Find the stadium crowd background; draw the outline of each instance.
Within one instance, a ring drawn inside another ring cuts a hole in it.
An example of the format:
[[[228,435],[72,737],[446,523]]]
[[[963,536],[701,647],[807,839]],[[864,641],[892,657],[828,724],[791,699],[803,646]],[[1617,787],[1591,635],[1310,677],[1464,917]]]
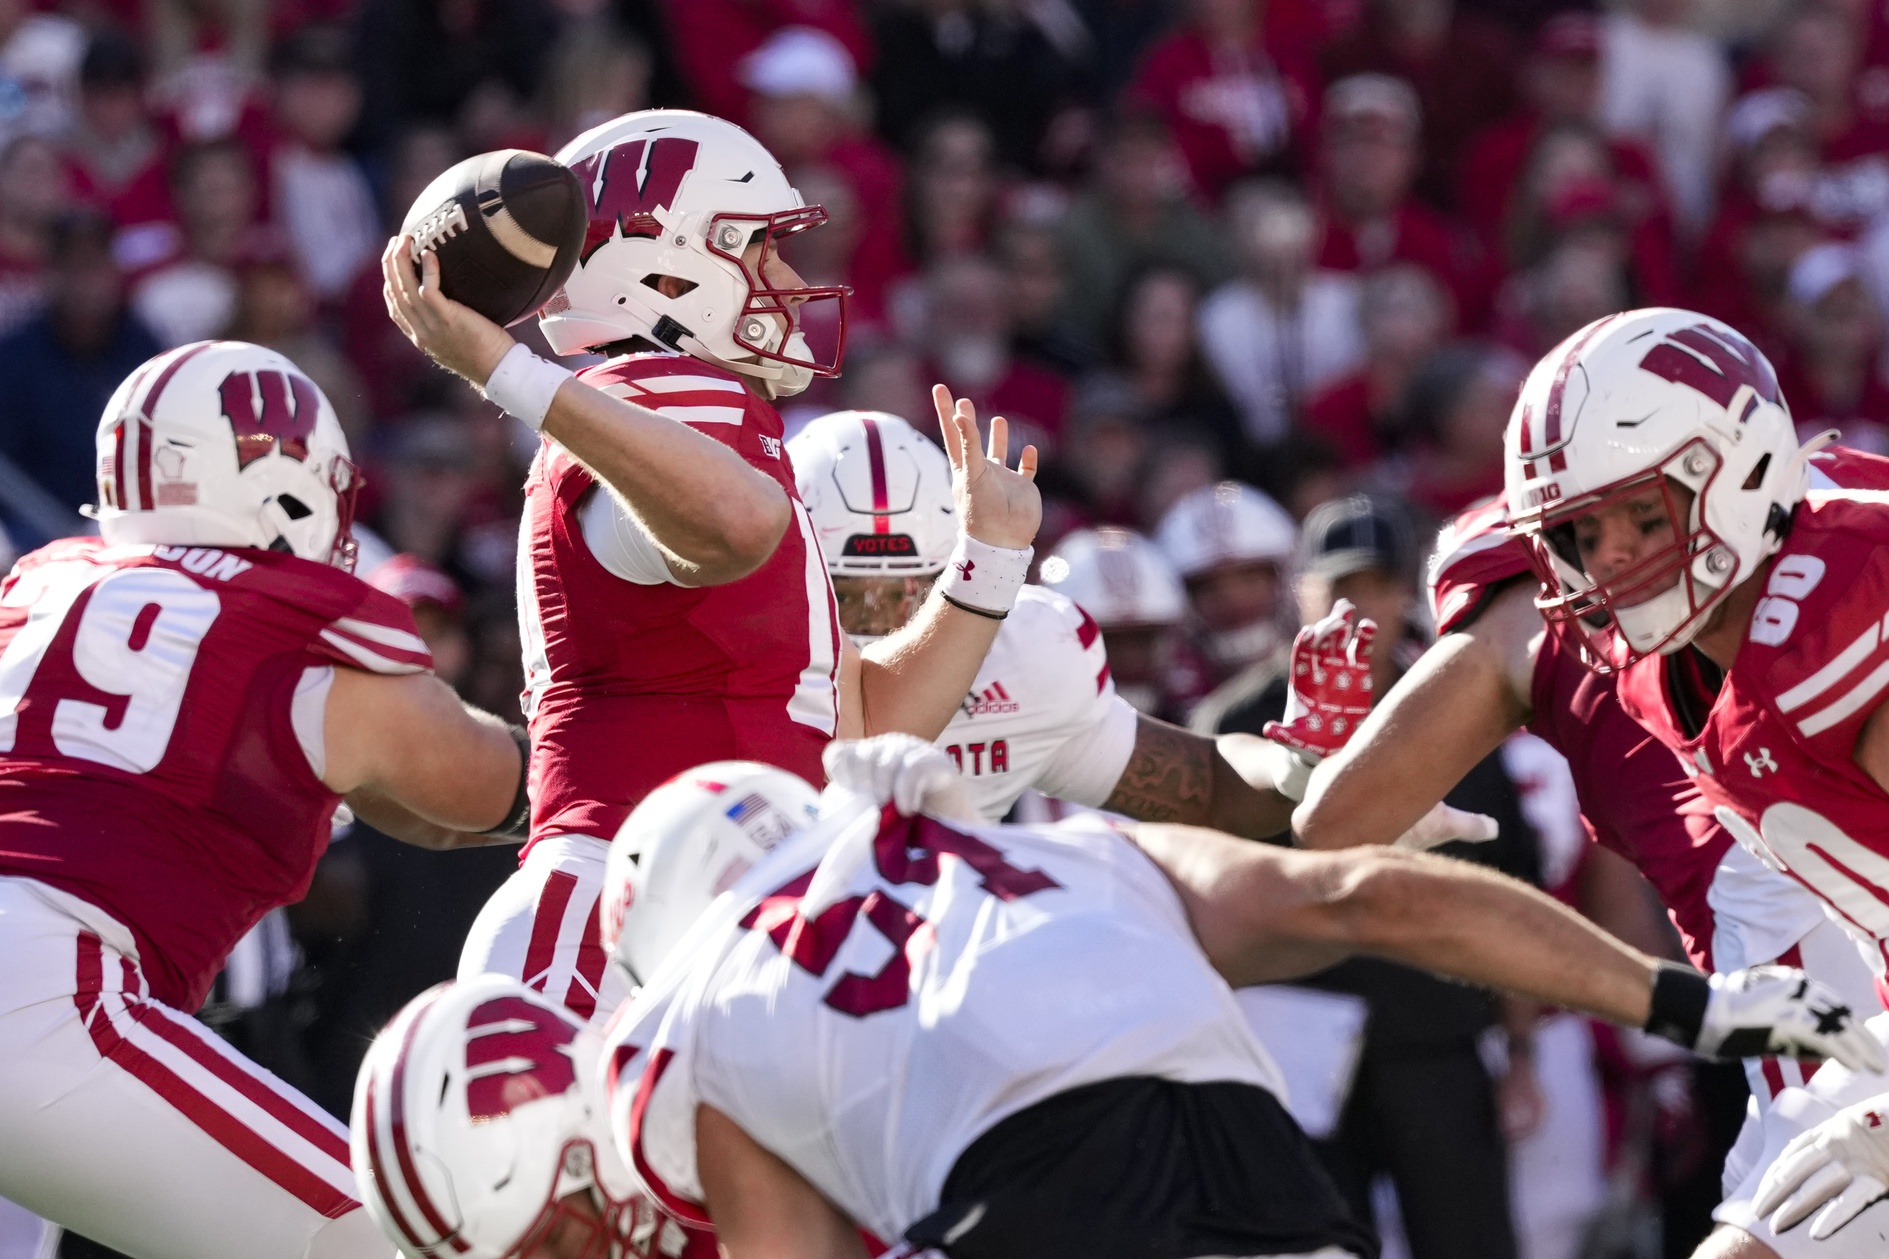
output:
[[[700,107],[750,126],[831,222],[788,247],[808,281],[853,286],[845,374],[790,401],[788,427],[844,405],[926,420],[932,380],[1017,423],[1046,453],[1042,554],[1082,524],[1152,529],[1182,494],[1230,476],[1260,487],[1302,520],[1317,504],[1361,489],[1416,537],[1501,486],[1500,433],[1527,365],[1597,315],[1644,304],[1686,304],[1731,321],[1771,355],[1802,431],[1841,427],[1850,445],[1889,449],[1884,297],[1889,295],[1889,6],[1872,0],[1626,0],[1594,12],[1529,0],[0,0],[0,553],[84,528],[76,509],[94,498],[92,434],[105,400],[128,371],[163,346],[228,335],[282,350],[327,391],[370,478],[362,503],[370,578],[414,604],[443,676],[481,707],[516,718],[520,673],[512,589],[519,492],[533,437],[415,352],[383,313],[376,254],[422,186],[463,155],[506,146],[552,152],[587,126],[647,105]],[[514,861],[510,849],[435,855],[353,828],[334,847],[308,900],[246,940],[205,1016],[340,1115],[366,1038],[413,992],[451,974],[465,926]],[[1609,1083],[1605,1154],[1614,1193],[1583,1208],[1620,1253],[1687,1253],[1716,1194],[1718,1156],[1742,1109],[1742,1080],[1603,1042],[1594,1060]],[[1551,793],[1531,806],[1545,883],[1574,888],[1583,844],[1569,806]],[[1527,1132],[1530,1104],[1501,1093],[1493,1122]],[[1179,718],[1191,696],[1179,681],[1160,706]],[[1527,797],[1527,758],[1508,764]]]

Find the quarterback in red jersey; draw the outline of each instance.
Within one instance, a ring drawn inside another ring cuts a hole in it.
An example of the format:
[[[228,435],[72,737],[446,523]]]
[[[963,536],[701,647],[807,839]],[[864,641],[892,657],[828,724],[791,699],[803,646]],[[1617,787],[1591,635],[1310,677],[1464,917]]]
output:
[[[132,373],[107,406],[97,434],[100,537],[61,540],[21,559],[0,587],[0,955],[7,957],[0,1010],[0,1195],[139,1259],[365,1256],[384,1252],[360,1204],[342,1128],[287,1085],[238,1055],[191,1017],[234,944],[267,912],[304,894],[343,798],[381,827],[432,847],[485,840],[464,832],[522,830],[526,798],[518,737],[493,718],[467,710],[437,678],[405,605],[351,576],[353,468],[330,403],[285,357],[242,342],[202,342],[167,352]]]
[[[468,939],[461,973],[508,972],[588,1017],[607,1013],[623,993],[597,943],[596,908],[606,844],[633,806],[656,785],[700,762],[749,757],[819,779],[821,750],[834,735],[897,730],[935,738],[956,711],[1026,573],[1040,509],[1029,448],[1014,472],[1005,466],[1005,426],[992,420],[990,457],[981,457],[970,407],[939,401],[963,528],[953,560],[957,575],[903,632],[857,654],[839,629],[832,588],[795,482],[775,401],[837,371],[844,338],[844,289],[807,287],[778,253],[782,240],[824,222],[824,210],[804,204],[768,151],[738,126],[699,113],[654,110],[627,115],[575,138],[558,156],[580,176],[590,202],[590,230],[580,265],[540,318],[549,345],[562,355],[595,350],[607,359],[575,376],[534,355],[495,324],[437,292],[437,257],[428,250],[417,273],[401,237],[383,257],[390,314],[416,344],[547,438],[531,471],[519,550],[519,602],[532,739],[532,835],[519,876],[497,893]],[[807,302],[838,304],[836,342],[817,355],[799,328]]]
[[[1762,859],[1821,897],[1828,914],[1854,937],[1881,981],[1889,921],[1889,723],[1880,705],[1889,677],[1883,606],[1889,599],[1889,463],[1853,453],[1818,456],[1799,442],[1769,362],[1736,330],[1691,312],[1655,308],[1608,317],[1581,330],[1542,361],[1524,389],[1506,435],[1507,493],[1512,527],[1527,544],[1542,587],[1537,603],[1555,630],[1598,671],[1615,674],[1620,706],[1675,753],[1722,824]],[[1729,1226],[1705,1245],[1710,1255],[1879,1255],[1889,1248],[1889,1206],[1874,1205],[1889,1179],[1889,1147],[1877,1108],[1889,1112],[1889,1081],[1832,1069],[1780,1097],[1766,1121],[1763,1184],[1741,1186],[1717,1214]],[[1871,1030],[1889,1034],[1889,1017],[1878,1017]]]

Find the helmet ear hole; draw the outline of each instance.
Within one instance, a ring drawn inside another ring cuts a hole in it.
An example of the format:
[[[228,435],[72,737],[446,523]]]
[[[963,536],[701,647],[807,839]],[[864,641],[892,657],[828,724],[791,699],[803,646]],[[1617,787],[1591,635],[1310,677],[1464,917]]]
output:
[[[651,273],[644,276],[640,282],[643,286],[647,287],[672,300],[678,299],[695,290],[699,285],[695,282],[682,277],[657,273]]]
[[[289,494],[279,494],[275,500],[281,508],[290,521],[298,521],[313,515],[313,510],[298,498]]]
[[[1754,466],[1741,488],[1745,491],[1753,491],[1759,489],[1762,485],[1768,470],[1771,459],[1770,453],[1765,453]]]

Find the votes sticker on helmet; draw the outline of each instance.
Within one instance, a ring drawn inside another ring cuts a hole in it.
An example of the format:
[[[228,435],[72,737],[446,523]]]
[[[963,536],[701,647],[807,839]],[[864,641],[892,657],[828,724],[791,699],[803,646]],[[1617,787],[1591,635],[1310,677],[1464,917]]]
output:
[[[843,545],[841,553],[843,557],[915,557],[918,553],[918,549],[913,539],[907,534],[856,534],[848,537]]]

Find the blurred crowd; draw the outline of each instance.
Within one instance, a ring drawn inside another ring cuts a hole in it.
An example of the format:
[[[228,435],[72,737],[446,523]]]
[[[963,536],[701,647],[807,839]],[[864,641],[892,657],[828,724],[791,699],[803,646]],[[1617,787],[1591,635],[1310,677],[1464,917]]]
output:
[[[444,675],[482,708],[516,717],[520,654],[511,596],[521,481],[536,439],[416,353],[384,315],[377,255],[423,187],[462,156],[506,146],[552,152],[589,126],[648,105],[703,108],[754,130],[830,223],[791,240],[788,257],[810,282],[851,285],[845,370],[785,406],[789,429],[840,406],[893,412],[927,425],[932,381],[1006,417],[1045,453],[1043,558],[1068,537],[1125,552],[1129,529],[1158,538],[1172,606],[1107,624],[1117,684],[1148,712],[1229,730],[1263,707],[1292,627],[1343,582],[1408,631],[1391,656],[1423,641],[1418,555],[1435,524],[1501,488],[1500,432],[1532,360],[1595,316],[1644,304],[1690,305],[1733,323],[1770,354],[1804,434],[1839,426],[1852,446],[1889,451],[1884,299],[1889,299],[1889,5],[1875,0],[1622,0],[1587,8],[1552,0],[0,0],[0,551],[84,529],[97,416],[129,370],[164,346],[229,335],[281,350],[329,394],[366,473],[364,574],[414,604]],[[323,1102],[344,1110],[359,1044],[416,986],[448,974],[464,925],[511,859],[405,852],[356,827],[289,924],[314,966],[277,1059]],[[1507,774],[1541,836],[1574,827],[1570,805],[1529,798],[1551,775],[1517,752]],[[1188,550],[1180,509],[1212,499],[1243,523],[1218,546]],[[226,987],[278,992],[292,971],[256,939]],[[1354,503],[1304,533],[1300,523],[1333,501]],[[1566,886],[1577,858],[1535,861]]]

